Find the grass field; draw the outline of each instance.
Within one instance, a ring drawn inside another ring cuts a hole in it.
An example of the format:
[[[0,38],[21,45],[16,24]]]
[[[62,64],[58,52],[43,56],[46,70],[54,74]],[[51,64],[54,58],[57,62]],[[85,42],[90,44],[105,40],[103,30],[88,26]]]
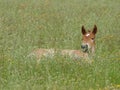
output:
[[[120,90],[120,0],[0,0],[0,90]],[[80,59],[75,61],[67,57],[62,57],[58,55],[51,59],[47,58],[42,59],[39,63],[34,59],[30,59],[26,56],[33,50],[39,48],[47,48],[70,49],[80,49],[81,41],[81,26],[84,25],[88,29],[93,27],[95,23],[98,28],[96,39],[96,52],[95,56],[91,59],[92,63],[87,63]]]

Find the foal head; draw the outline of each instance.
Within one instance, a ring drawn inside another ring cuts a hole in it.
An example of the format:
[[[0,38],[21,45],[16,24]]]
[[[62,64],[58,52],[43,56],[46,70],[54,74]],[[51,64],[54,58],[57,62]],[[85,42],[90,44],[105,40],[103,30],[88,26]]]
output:
[[[95,24],[93,30],[90,31],[89,29],[88,32],[86,30],[83,25],[82,28],[82,36],[83,34],[82,39],[82,43],[81,47],[83,52],[87,53],[91,51],[93,53],[94,53],[95,47],[95,35],[97,32],[97,27]]]

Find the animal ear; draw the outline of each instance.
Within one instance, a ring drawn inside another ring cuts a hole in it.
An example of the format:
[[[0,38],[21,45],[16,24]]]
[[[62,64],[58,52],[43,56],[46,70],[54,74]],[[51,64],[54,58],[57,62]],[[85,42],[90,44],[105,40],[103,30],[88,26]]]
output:
[[[94,34],[98,33],[97,32],[97,26],[95,24],[92,32]]]
[[[86,33],[86,31],[83,25],[82,28],[82,34],[85,35]]]

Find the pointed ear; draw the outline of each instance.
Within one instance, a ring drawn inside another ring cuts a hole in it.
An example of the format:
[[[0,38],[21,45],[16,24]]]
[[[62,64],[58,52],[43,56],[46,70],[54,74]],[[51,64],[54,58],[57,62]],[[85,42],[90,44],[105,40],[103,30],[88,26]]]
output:
[[[86,31],[83,25],[82,28],[82,34],[85,35],[86,33]]]
[[[97,26],[95,24],[92,32],[94,34],[98,33],[97,32]]]

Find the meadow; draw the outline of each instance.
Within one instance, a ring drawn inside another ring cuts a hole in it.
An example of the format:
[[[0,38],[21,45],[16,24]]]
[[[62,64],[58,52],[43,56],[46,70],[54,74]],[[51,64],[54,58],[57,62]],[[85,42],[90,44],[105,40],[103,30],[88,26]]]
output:
[[[120,90],[120,0],[0,0],[0,90]],[[35,58],[28,58],[27,55],[33,50],[38,48],[73,49],[81,49],[81,26],[84,25],[86,29],[92,29],[95,23],[98,27],[98,31],[96,37],[96,47],[95,56],[90,59],[92,63],[85,62],[84,60],[79,59],[75,61],[68,57],[64,57],[57,55],[53,58],[44,58],[38,63]]]

